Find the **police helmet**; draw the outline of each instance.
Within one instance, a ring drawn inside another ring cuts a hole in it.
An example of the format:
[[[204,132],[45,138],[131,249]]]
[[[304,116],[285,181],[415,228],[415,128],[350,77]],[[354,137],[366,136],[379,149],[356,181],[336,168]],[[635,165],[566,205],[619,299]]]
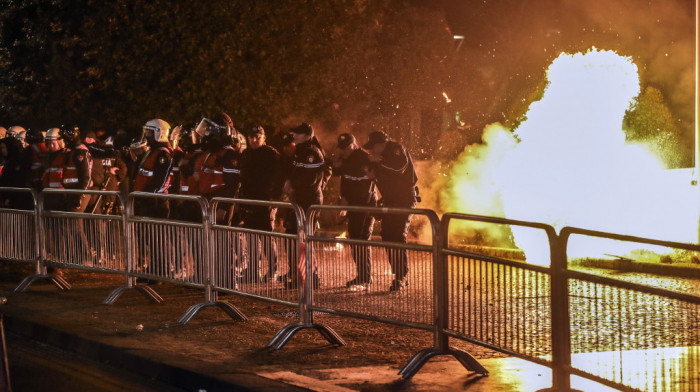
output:
[[[195,133],[199,136],[200,139],[204,139],[205,137],[216,136],[221,136],[230,135],[231,128],[225,119],[217,116],[218,118],[211,119],[207,118],[203,118],[197,125],[195,129]]]
[[[62,139],[59,128],[53,128],[47,129],[45,137],[45,141],[49,141],[48,142]]]
[[[152,119],[147,122],[143,127],[143,133],[146,138],[152,137],[155,142],[168,142],[168,139],[170,131],[170,125],[165,121],[161,119]]]

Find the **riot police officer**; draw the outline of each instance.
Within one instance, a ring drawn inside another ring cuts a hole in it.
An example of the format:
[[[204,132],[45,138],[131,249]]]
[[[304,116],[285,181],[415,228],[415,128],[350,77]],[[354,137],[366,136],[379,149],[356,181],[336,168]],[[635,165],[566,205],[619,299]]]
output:
[[[97,140],[96,134],[92,131],[87,131],[83,139],[93,158],[92,181],[92,185],[90,189],[114,191],[118,190],[119,184],[126,176],[126,165],[117,152],[112,146]],[[88,210],[94,213],[103,214],[108,214],[112,212],[113,207],[115,200],[115,196],[101,196],[93,195],[89,204]]]
[[[233,198],[237,195],[240,183],[239,178],[240,172],[239,167],[240,153],[234,149],[231,143],[231,135],[235,130],[230,118],[223,113],[210,120],[206,118],[201,120],[195,132],[201,136],[205,151],[197,158],[195,165],[195,175],[198,180],[198,193],[209,200],[215,197],[222,197]],[[232,206],[219,202],[216,213],[216,224],[228,224],[231,218]]]
[[[333,174],[341,176],[339,205],[363,206],[374,207],[377,201],[375,181],[369,177],[370,164],[369,153],[359,148],[354,136],[349,133],[344,133],[338,136],[337,151],[333,163]],[[371,249],[367,246],[351,245],[351,252],[356,265],[357,277],[345,283],[347,287],[359,285],[366,286],[373,282],[371,271]],[[352,239],[369,240],[371,236],[375,217],[365,212],[347,212],[348,224],[348,238]]]
[[[193,127],[182,127],[177,136],[177,147],[182,150],[182,154],[177,154],[179,155],[177,164],[178,168],[177,173],[179,177],[177,181],[178,187],[175,193],[183,195],[198,195],[198,183],[195,174],[195,165],[198,158],[202,153],[202,149],[201,144],[197,142],[197,135]],[[176,214],[175,218],[186,221],[199,222],[202,218],[200,213],[194,208],[177,208]]]
[[[62,178],[63,188],[68,189],[74,189],[87,190],[91,185],[92,157],[87,147],[81,141],[78,127],[70,126],[62,127],[59,132],[66,146],[65,155],[66,153]],[[71,196],[66,198],[68,210],[74,212],[84,212],[88,204],[90,199],[89,195],[81,195],[79,196]]]
[[[362,147],[370,151],[369,159],[372,164],[369,173],[370,178],[376,179],[378,189],[382,196],[382,206],[392,208],[414,208],[417,202],[417,178],[412,159],[408,151],[399,143],[389,139],[388,135],[381,131],[375,131],[369,134],[368,142]],[[382,217],[382,240],[406,244],[408,231],[410,225],[411,215],[386,213]],[[398,249],[389,253],[389,260],[395,276],[390,287],[390,291],[399,291],[408,285],[407,249]]]
[[[291,130],[295,146],[294,153],[289,161],[287,179],[285,186],[286,192],[292,201],[299,205],[306,214],[311,204],[323,204],[323,189],[327,181],[327,166],[324,154],[314,134],[313,128],[307,123],[303,123]],[[296,257],[288,257],[289,272],[285,282],[287,287],[295,288],[298,282],[297,276],[298,264]],[[287,233],[297,233],[296,219],[286,219],[285,226]],[[315,286],[319,285],[318,276],[315,271],[312,277]]]
[[[62,179],[63,189],[87,190],[91,185],[92,157],[87,147],[81,141],[79,128],[75,126],[63,126],[59,132],[66,146]],[[95,256],[94,252],[90,250],[82,219],[73,219],[66,227],[67,234],[70,242],[76,244],[77,255],[71,255],[77,258],[76,262],[92,262]],[[67,195],[65,199],[67,212],[84,212],[90,200],[90,195],[83,194],[79,195]]]
[[[22,146],[20,141],[12,137],[5,137],[0,142],[0,157],[4,162],[4,167],[0,176],[0,187],[25,187],[27,175],[26,166],[22,162],[21,156],[22,152]],[[0,195],[0,207],[19,209],[31,209],[31,199],[24,195],[12,192]]]
[[[132,142],[130,149],[133,158],[136,163],[132,191],[139,192],[167,194],[171,178],[172,160],[172,149],[169,141],[170,125],[162,119],[154,119],[149,121],[143,126],[141,136]],[[167,253],[161,248],[172,249],[170,238],[164,238],[160,243],[143,237],[143,232],[136,231],[136,238],[141,244],[141,251],[148,249],[150,262],[165,268],[165,263],[171,263],[170,268],[176,278],[186,278],[187,272],[182,265],[181,252],[175,252],[176,260],[166,260],[157,258]],[[142,197],[134,200],[134,215],[164,219],[169,217],[170,207],[168,200]],[[149,268],[145,260],[145,254],[141,254],[136,262],[137,268]]]
[[[266,144],[266,136],[264,127],[257,125],[250,128],[247,134],[247,147],[242,154],[240,162],[241,182],[240,193],[242,198],[267,201],[280,199],[282,192],[282,174],[279,153],[272,147]],[[268,262],[268,271],[262,280],[271,281],[277,277],[277,252],[275,243],[269,238],[265,238],[261,241],[252,239],[252,236],[248,236],[248,242],[249,264],[243,274],[244,282],[256,282],[260,281],[259,260],[264,253]],[[272,225],[275,219],[276,209],[263,206],[243,206],[243,227],[257,230],[272,231]],[[260,244],[263,248],[263,252],[259,252]]]
[[[22,153],[22,158],[23,164],[28,165],[27,172],[29,176],[27,180],[27,185],[39,191],[43,188],[42,183],[43,174],[46,168],[46,162],[48,158],[48,151],[45,145],[43,132],[31,129],[26,132],[25,140],[28,144]]]
[[[149,148],[137,163],[132,191],[167,194],[171,177],[172,161],[172,150],[169,141],[170,124],[160,119],[154,119],[147,122],[143,127],[142,140],[138,148],[142,148],[144,140]],[[135,206],[136,215],[164,218],[169,217],[169,205],[167,200],[153,199],[141,199]]]

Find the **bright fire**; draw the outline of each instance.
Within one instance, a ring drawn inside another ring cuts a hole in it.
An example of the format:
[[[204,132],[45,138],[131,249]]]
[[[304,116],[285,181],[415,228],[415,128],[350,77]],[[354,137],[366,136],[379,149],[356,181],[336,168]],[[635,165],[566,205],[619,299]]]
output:
[[[643,148],[625,143],[625,137],[622,127],[623,117],[640,90],[637,66],[630,59],[609,51],[599,51],[594,49],[584,54],[561,54],[547,69],[548,84],[542,99],[532,104],[519,127],[511,131],[496,123],[485,128],[482,145],[468,146],[450,172],[451,181],[442,196],[444,210],[506,217],[519,220],[548,223],[558,230],[568,226],[682,242],[697,242],[698,206],[700,199],[689,181],[680,181],[664,168],[659,159]],[[547,265],[550,261],[546,238],[533,232],[513,228],[514,243],[526,253],[528,262]],[[629,253],[630,249],[612,248],[608,241],[604,248],[589,241],[578,240],[570,242],[568,255],[576,257]]]

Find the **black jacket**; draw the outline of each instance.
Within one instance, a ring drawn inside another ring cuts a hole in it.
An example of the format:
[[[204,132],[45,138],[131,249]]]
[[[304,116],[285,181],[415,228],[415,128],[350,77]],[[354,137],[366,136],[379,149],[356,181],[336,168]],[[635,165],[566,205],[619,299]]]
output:
[[[383,205],[387,207],[393,207],[408,208],[415,205],[416,197],[415,190],[417,179],[412,159],[408,151],[400,144],[394,141],[388,141],[382,154],[382,158],[381,162],[375,163],[373,167],[375,174],[378,188],[382,196]]]
[[[323,198],[322,190],[325,183],[324,179],[326,168],[324,157],[320,149],[309,140],[309,141],[296,145],[296,150],[294,155],[291,160],[289,176],[290,184],[294,192],[293,198],[302,208],[306,209],[313,204],[322,204]]]
[[[338,167],[334,167],[333,174],[339,175],[341,179],[340,186],[340,195],[347,200],[350,205],[365,206],[376,206],[376,192],[375,181],[369,178],[368,173],[371,164],[369,158],[369,154],[365,151],[358,148],[351,153],[347,158],[342,160],[342,164]]]
[[[241,180],[240,194],[244,198],[262,200],[277,200],[281,197],[282,191],[282,171],[280,158],[280,154],[272,146],[264,145],[256,149],[246,149],[243,153],[240,160]]]

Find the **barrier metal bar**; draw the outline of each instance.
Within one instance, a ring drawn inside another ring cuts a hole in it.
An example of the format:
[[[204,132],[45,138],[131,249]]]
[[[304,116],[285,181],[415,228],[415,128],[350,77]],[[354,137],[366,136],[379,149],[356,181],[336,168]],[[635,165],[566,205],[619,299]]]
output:
[[[297,223],[301,248],[298,266],[300,274],[304,273],[299,277],[300,297],[300,322],[289,324],[280,330],[267,346],[276,349],[281,349],[297,332],[308,329],[313,329],[319,332],[329,343],[341,346],[347,343],[331,328],[325,325],[315,323],[313,317],[314,308],[313,303],[314,292],[321,289],[321,283],[316,271],[317,259],[314,255],[314,249],[311,242],[317,239],[314,235],[316,219],[321,210],[335,209],[351,212],[366,212],[371,209],[363,207],[353,207],[349,206],[343,207],[332,206],[312,205],[307,212],[304,224]],[[303,285],[303,291],[300,290]],[[355,241],[345,240],[349,242]]]
[[[123,227],[123,221],[122,216],[97,214],[59,210],[49,210],[44,206],[41,214],[44,237],[43,247],[45,252],[44,264],[65,268],[95,271],[109,273],[125,273],[124,262],[124,251],[122,239]],[[120,193],[113,191],[48,189],[42,192],[44,205],[47,197],[72,197],[81,198],[87,196],[96,196],[100,198],[108,196],[114,197],[118,202],[122,202]],[[65,207],[65,202],[61,201],[60,209]],[[88,204],[90,199],[86,199],[83,203]]]
[[[549,226],[518,221],[472,215],[447,213],[443,216],[439,232],[441,236],[438,243],[436,273],[440,278],[436,279],[437,317],[435,332],[434,347],[420,352],[401,371],[409,377],[416,373],[431,357],[438,355],[453,355],[466,369],[485,376],[489,372],[475,359],[469,353],[449,347],[449,337],[453,336],[501,351],[509,351],[495,343],[494,332],[488,329],[495,329],[494,324],[503,320],[490,317],[489,307],[507,296],[498,293],[499,288],[503,289],[509,283],[500,271],[506,268],[517,268],[526,264],[466,252],[451,250],[449,245],[450,223],[456,219],[486,223],[518,225],[545,230],[550,237],[557,238],[554,230]],[[451,331],[451,323],[464,326],[465,320],[481,329],[486,328],[473,337]],[[469,268],[451,269],[451,261],[464,264],[466,258]],[[469,297],[456,291],[460,284],[464,283],[467,287],[460,290],[466,290],[470,293]],[[456,304],[462,307],[465,314],[454,314],[453,308]],[[544,274],[549,269],[533,266],[532,270]],[[492,280],[497,280],[498,284],[494,284]],[[471,292],[474,292],[473,304]],[[465,296],[470,301],[465,303]],[[499,264],[503,267],[492,267]],[[466,284],[461,280],[468,279]],[[486,296],[486,305],[483,297]]]
[[[576,271],[566,271],[571,308],[571,335],[577,338],[569,343],[573,348],[573,366],[569,369],[571,373],[614,388],[653,391],[696,391],[700,389],[700,329],[695,327],[700,319],[700,296],[695,295],[695,284],[687,286],[684,292],[667,289]],[[570,238],[575,235],[593,237],[700,252],[700,245],[657,240],[653,239],[566,227],[560,233],[562,246],[566,247]],[[681,284],[682,279],[671,279],[672,283]]]
[[[296,274],[296,270],[290,272],[287,267],[290,260],[298,259],[300,246],[299,234],[281,233],[272,226],[272,215],[281,216],[286,220],[293,219],[297,225],[303,224],[303,215],[299,207],[292,203],[244,199],[212,198],[212,223],[217,210],[232,212],[234,223],[223,222],[212,225],[213,285],[215,293],[226,292],[284,305],[299,306],[300,290],[297,280],[288,279]],[[284,215],[280,212],[292,213]]]
[[[200,196],[172,195],[141,192],[133,192],[128,195],[125,209],[127,256],[127,281],[125,285],[114,290],[102,303],[108,305],[114,303],[122,293],[128,290],[137,290],[153,302],[159,303],[164,300],[150,286],[136,283],[136,278],[168,282],[188,287],[203,288],[208,297],[210,293],[210,280],[207,261],[209,249],[208,238],[209,233],[208,214],[208,202]],[[201,219],[199,222],[185,222],[157,216],[144,216],[160,212],[158,204],[172,201],[179,201],[191,203],[198,208]],[[137,200],[139,201],[142,211],[135,211]]]
[[[28,194],[31,198],[31,209],[17,209],[16,206],[6,206],[0,205],[0,233],[12,233],[12,235],[4,235],[0,236],[0,254],[2,258],[13,261],[28,262],[35,262],[38,274],[40,272],[39,257],[38,251],[37,218],[37,206],[38,192],[30,188],[14,188],[6,187],[0,189],[0,202],[4,200],[8,193],[15,194]]]
[[[565,315],[556,315],[567,302],[565,295],[554,295],[562,290],[551,276],[553,272],[550,268],[452,248],[450,244],[450,223],[455,222],[474,222],[507,226],[518,226],[542,233],[548,242],[552,264],[556,264],[556,258],[562,256],[558,253],[558,237],[554,228],[545,224],[474,215],[448,213],[443,216],[440,230],[443,236],[443,243],[440,250],[440,258],[446,283],[441,289],[442,314],[438,347],[447,347],[449,336],[461,339],[553,368],[553,390],[568,391],[570,387],[568,373],[565,372],[569,357],[566,346],[559,343],[567,339],[567,333],[560,333],[563,324],[568,329]],[[551,361],[544,359],[551,353]]]
[[[33,189],[15,188],[5,188],[2,190],[31,192],[34,204],[34,223],[33,238],[32,242],[35,248],[35,273],[29,276],[25,277],[15,289],[14,292],[23,292],[33,283],[37,281],[46,280],[55,285],[60,290],[68,290],[72,287],[67,281],[57,274],[51,274],[47,273],[45,262],[44,233],[42,214],[43,212],[43,194]],[[13,226],[12,231],[17,230]]]
[[[210,244],[210,264],[212,291],[205,302],[193,305],[177,322],[186,324],[203,309],[212,306],[218,306],[234,319],[247,320],[246,316],[230,303],[218,299],[218,292],[226,292],[285,305],[300,306],[301,286],[297,285],[296,290],[285,289],[283,282],[279,280],[279,267],[288,265],[286,260],[294,254],[299,258],[300,238],[299,234],[286,234],[228,225],[227,222],[216,223],[217,211],[227,209],[238,217],[248,206],[261,208],[252,213],[271,215],[270,209],[280,209],[292,211],[298,227],[303,227],[303,214],[300,208],[294,204],[282,202],[224,198],[219,197],[210,199],[209,223],[211,227]],[[298,292],[299,296],[293,297],[289,292]]]

